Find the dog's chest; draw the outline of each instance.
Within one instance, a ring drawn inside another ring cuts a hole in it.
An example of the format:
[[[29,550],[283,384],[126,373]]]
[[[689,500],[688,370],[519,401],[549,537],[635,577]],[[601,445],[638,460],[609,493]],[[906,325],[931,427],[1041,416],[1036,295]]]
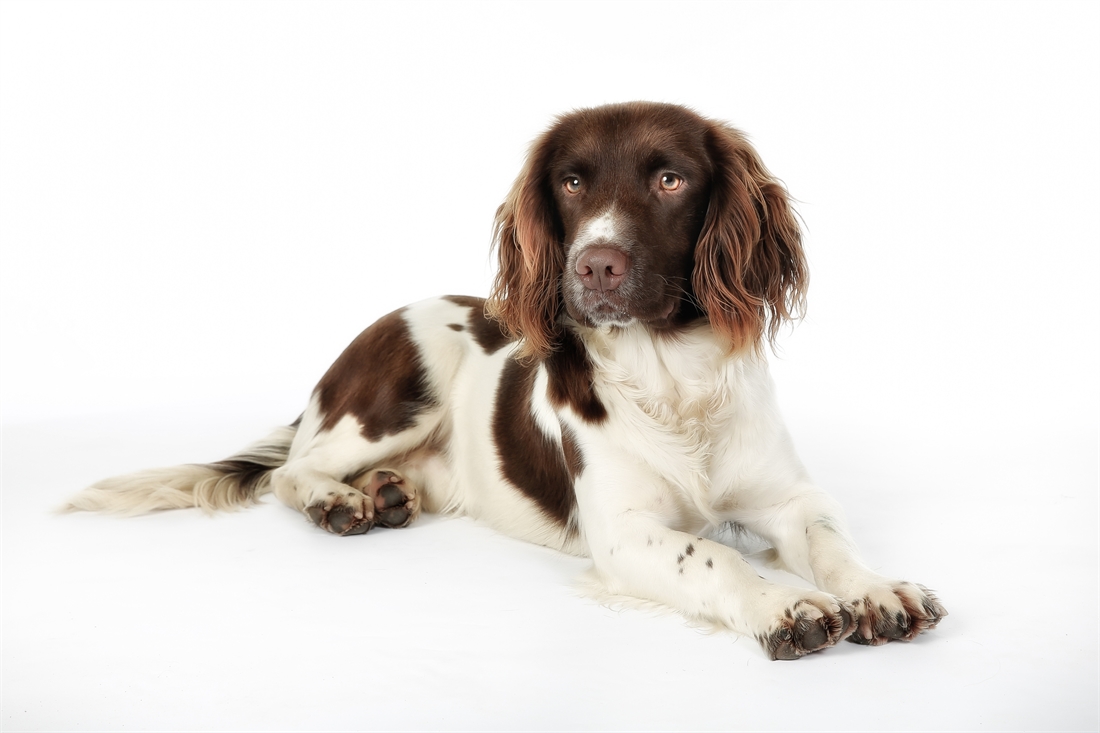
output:
[[[595,339],[591,353],[596,366],[596,392],[609,403],[611,421],[628,424],[612,425],[613,430],[634,437],[636,449],[647,450],[660,444],[682,454],[691,465],[683,468],[705,471],[704,460],[711,454],[710,446],[729,431],[738,414],[744,379],[739,362],[729,359],[707,330],[664,339],[639,328],[637,332],[620,332],[609,338]]]

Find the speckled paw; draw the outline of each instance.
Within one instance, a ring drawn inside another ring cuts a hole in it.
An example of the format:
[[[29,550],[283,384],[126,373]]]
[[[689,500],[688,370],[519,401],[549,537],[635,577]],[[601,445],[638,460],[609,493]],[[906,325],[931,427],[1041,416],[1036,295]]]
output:
[[[862,598],[852,601],[852,606],[856,612],[854,632],[847,638],[850,642],[866,645],[881,645],[893,640],[910,641],[924,631],[934,628],[948,613],[932,591],[920,585],[900,581],[881,585],[868,590]]]
[[[757,636],[758,641],[772,660],[794,660],[813,652],[833,646],[852,631],[853,609],[841,600],[817,592],[811,596],[801,599],[785,610],[783,616],[769,633]]]

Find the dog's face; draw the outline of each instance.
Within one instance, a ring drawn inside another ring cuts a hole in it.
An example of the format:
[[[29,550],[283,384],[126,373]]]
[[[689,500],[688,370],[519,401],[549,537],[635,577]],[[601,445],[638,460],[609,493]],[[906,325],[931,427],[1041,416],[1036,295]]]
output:
[[[728,341],[731,350],[754,346],[800,309],[805,285],[805,267],[798,228],[782,185],[771,176],[741,133],[674,104],[628,103],[582,110],[563,116],[533,146],[525,167],[497,214],[496,243],[501,266],[487,308],[509,334],[521,342],[521,354],[542,357],[552,352],[563,330],[562,314],[583,325],[620,327],[640,323],[658,331],[671,331],[698,318],[706,318],[717,335]]]
[[[706,213],[711,183],[711,167],[705,144],[706,126],[697,118],[671,106],[657,116],[622,107],[593,109],[564,119],[554,132],[553,153],[547,165],[547,183],[556,208],[564,259],[561,288],[565,311],[578,322],[589,325],[626,325],[639,320],[657,328],[666,327],[691,309],[691,279],[694,251]]]

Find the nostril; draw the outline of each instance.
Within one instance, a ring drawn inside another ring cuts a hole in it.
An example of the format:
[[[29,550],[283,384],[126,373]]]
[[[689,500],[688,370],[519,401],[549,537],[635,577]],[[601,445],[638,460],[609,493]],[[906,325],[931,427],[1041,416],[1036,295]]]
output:
[[[585,287],[592,290],[608,291],[618,288],[625,278],[629,269],[629,258],[625,253],[617,249],[609,247],[592,247],[587,250],[578,258],[575,269]]]

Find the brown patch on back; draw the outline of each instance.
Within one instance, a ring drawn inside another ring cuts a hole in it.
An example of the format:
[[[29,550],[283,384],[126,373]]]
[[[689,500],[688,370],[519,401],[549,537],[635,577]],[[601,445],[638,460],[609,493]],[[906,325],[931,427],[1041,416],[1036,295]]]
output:
[[[593,386],[593,367],[579,338],[571,332],[566,331],[560,340],[559,346],[544,362],[548,372],[549,380],[548,392],[551,403],[556,409],[567,405],[588,423],[599,424],[607,418],[607,411],[595,393]]]
[[[566,527],[576,504],[572,478],[581,468],[580,455],[572,435],[563,430],[563,444],[559,446],[544,434],[536,422],[532,409],[532,392],[537,372],[537,367],[509,359],[501,375],[492,421],[493,434],[504,476],[542,509],[551,519]]]
[[[468,296],[458,296],[450,295],[442,299],[470,309],[467,326],[476,341],[486,354],[491,354],[509,344],[512,340],[503,329],[499,321],[491,318],[485,313],[485,299]]]
[[[485,300],[474,296],[456,295],[446,295],[441,297],[442,299],[463,307],[479,309],[483,309]]]
[[[402,309],[386,315],[365,330],[353,341],[324,375],[316,388],[323,418],[322,429],[331,430],[344,415],[349,414],[360,420],[363,436],[376,442],[386,435],[394,435],[413,426],[418,415],[436,404],[436,398],[429,387],[419,351],[402,316]]]

